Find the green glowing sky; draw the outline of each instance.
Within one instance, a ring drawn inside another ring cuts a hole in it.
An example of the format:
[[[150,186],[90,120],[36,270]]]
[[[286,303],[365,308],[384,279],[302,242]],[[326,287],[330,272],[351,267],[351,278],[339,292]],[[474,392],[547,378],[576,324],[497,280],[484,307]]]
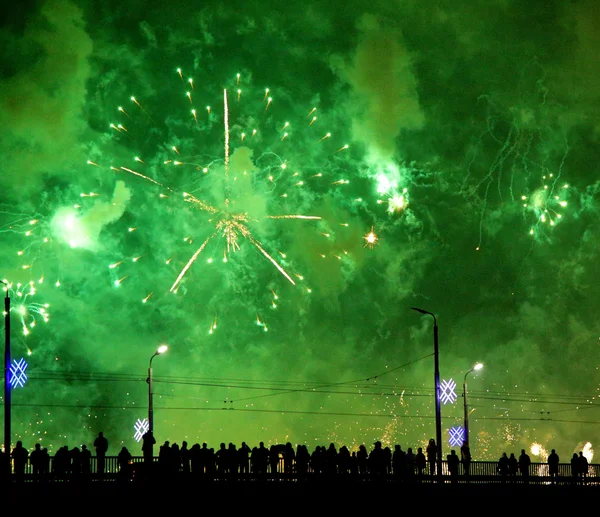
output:
[[[12,282],[12,353],[29,360],[29,383],[13,394],[13,435],[30,447],[39,438],[48,448],[89,442],[102,429],[115,455],[121,443],[136,451],[133,423],[147,414],[147,362],[161,342],[170,350],[154,360],[157,441],[259,443],[370,444],[376,441],[416,448],[434,436],[432,319],[409,309],[416,306],[436,314],[439,327],[441,377],[456,380],[460,393],[464,374],[479,360],[486,368],[469,376],[471,444],[476,458],[494,458],[538,443],[566,458],[597,438],[596,382],[598,336],[598,164],[600,160],[600,18],[594,1],[543,3],[513,1],[430,3],[386,0],[284,4],[268,0],[231,6],[229,2],[23,1],[0,27],[1,71],[0,276]],[[47,324],[31,304],[24,320],[38,323],[23,336],[17,284],[32,281],[37,291],[25,303],[49,304]],[[461,398],[442,408],[445,451],[449,427],[462,425]],[[248,220],[235,230],[240,250],[229,249],[220,223],[241,215]],[[207,238],[206,246],[174,289],[170,290],[185,265]],[[229,149],[225,150],[224,89],[227,93]],[[310,215],[321,219],[272,219],[282,215]],[[371,248],[364,237],[373,229],[378,239]],[[204,203],[186,202],[185,192]]]

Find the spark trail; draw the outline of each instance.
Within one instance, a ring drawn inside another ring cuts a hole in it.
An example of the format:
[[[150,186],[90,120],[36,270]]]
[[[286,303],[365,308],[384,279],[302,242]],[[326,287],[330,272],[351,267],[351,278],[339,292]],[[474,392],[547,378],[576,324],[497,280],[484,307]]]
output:
[[[176,293],[200,256],[207,252],[210,242],[224,240],[223,262],[227,262],[227,256],[240,250],[244,241],[259,252],[288,282],[295,286],[304,276],[293,270],[284,252],[275,249],[284,261],[278,260],[268,248],[274,249],[273,243],[264,244],[257,232],[259,225],[264,232],[264,220],[285,220],[314,221],[329,231],[318,231],[323,235],[330,236],[329,226],[320,215],[303,214],[296,210],[289,213],[270,213],[279,211],[280,205],[306,204],[305,199],[312,199],[315,193],[301,194],[309,187],[324,185],[325,191],[342,188],[350,182],[346,178],[331,182],[321,171],[303,179],[304,169],[314,168],[314,164],[294,164],[279,157],[278,148],[299,142],[294,137],[315,134],[310,153],[326,151],[335,156],[348,149],[349,145],[327,144],[333,133],[319,129],[314,117],[309,117],[304,134],[291,122],[280,123],[272,122],[273,98],[267,88],[262,102],[264,109],[261,120],[270,125],[264,132],[255,126],[250,130],[242,129],[243,125],[257,123],[256,115],[248,114],[238,107],[242,98],[242,89],[237,87],[237,101],[231,102],[228,89],[222,88],[222,158],[213,157],[201,164],[196,157],[182,151],[187,142],[178,136],[175,145],[158,144],[176,155],[163,160],[158,166],[155,159],[148,160],[135,156],[136,166],[121,164],[108,167],[116,174],[125,173],[163,189],[160,198],[172,197],[176,200],[180,196],[195,211],[206,214],[208,220],[201,223],[185,241],[192,244],[194,233],[204,234],[201,243],[187,259],[170,285],[169,292]],[[121,106],[117,110],[129,120],[130,129],[123,124],[110,124],[119,139],[126,138],[125,144],[132,142],[137,132],[135,108],[140,109],[146,122],[156,119],[137,97],[130,97],[135,106],[132,112],[126,112]],[[214,111],[207,105],[204,118],[199,116],[200,111],[194,107],[199,91],[185,93],[192,106],[191,112],[195,129],[190,126],[190,131],[199,131],[201,136],[207,135],[216,119]],[[196,174],[176,178],[190,177],[192,181],[183,187],[173,186],[173,181],[161,179],[168,167],[193,169]],[[254,159],[253,151],[265,138],[273,138],[273,144]],[[316,254],[321,257],[330,256],[340,260],[348,253],[341,249]],[[231,130],[232,119],[230,112],[233,103],[240,113],[235,119],[235,134]],[[102,168],[100,159],[90,159],[87,164]],[[208,152],[214,141],[209,139],[202,156],[210,156]],[[116,267],[124,262],[118,259],[110,267]],[[143,300],[145,304],[154,293],[149,293]],[[334,245],[330,242],[325,245],[330,249]],[[280,192],[282,184],[287,191]],[[191,78],[188,83],[194,88]],[[172,257],[165,262],[171,264]],[[237,84],[241,81],[238,73]],[[207,228],[212,228],[207,236]],[[173,210],[178,210],[176,203]]]

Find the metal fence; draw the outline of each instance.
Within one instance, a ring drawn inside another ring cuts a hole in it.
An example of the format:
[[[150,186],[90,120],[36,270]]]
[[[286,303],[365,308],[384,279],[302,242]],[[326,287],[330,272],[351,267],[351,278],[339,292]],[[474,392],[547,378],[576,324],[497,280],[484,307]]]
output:
[[[252,480],[263,479],[294,482],[313,479],[355,479],[367,482],[375,479],[379,481],[411,481],[423,483],[496,484],[506,483],[525,484],[553,484],[570,485],[583,484],[591,486],[600,486],[600,464],[590,464],[585,477],[572,475],[571,464],[564,463],[558,464],[558,475],[552,479],[549,473],[547,463],[531,463],[528,476],[518,471],[515,475],[502,475],[498,470],[498,463],[490,461],[475,461],[471,462],[468,476],[464,471],[463,464],[459,466],[458,474],[454,478],[449,474],[447,462],[442,462],[442,476],[430,475],[428,468],[420,475],[416,472],[404,472],[400,475],[390,472],[380,476],[372,476],[367,472],[363,474],[338,472],[326,474],[313,472],[309,467],[306,473],[298,474],[293,467],[290,472],[284,472],[283,458],[279,462],[275,469],[259,474],[253,472],[241,473],[236,469],[232,472],[207,471],[197,472],[181,468],[176,472],[168,470],[169,477],[175,475],[178,479],[195,478],[221,481],[234,480]],[[91,456],[89,470],[85,468],[79,472],[74,472],[70,469],[57,471],[53,456],[47,471],[34,475],[32,467],[28,460],[23,476],[12,474],[13,480],[29,482],[43,481],[48,482],[66,482],[85,478],[92,481],[112,481],[120,479],[133,480],[140,477],[141,473],[150,471],[141,456],[132,457],[126,472],[121,472],[117,456],[106,456],[104,472],[99,473],[97,457]],[[159,476],[163,473],[162,466],[155,457],[151,467],[152,472]]]

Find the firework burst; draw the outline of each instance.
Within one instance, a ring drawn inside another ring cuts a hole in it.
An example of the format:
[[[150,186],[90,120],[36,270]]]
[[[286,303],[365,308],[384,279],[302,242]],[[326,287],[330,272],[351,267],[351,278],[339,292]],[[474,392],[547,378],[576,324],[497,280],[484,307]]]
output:
[[[340,229],[333,232],[330,221],[316,212],[315,200],[349,184],[349,179],[331,176],[327,161],[335,160],[350,147],[332,142],[333,135],[317,122],[318,107],[308,108],[302,117],[280,117],[273,94],[269,89],[245,92],[239,73],[231,87],[221,90],[219,103],[205,101],[217,99],[200,90],[192,78],[185,80],[181,69],[176,69],[176,76],[186,88],[185,95],[187,118],[175,121],[172,115],[165,116],[167,141],[159,140],[153,150],[148,142],[153,140],[157,117],[137,96],[132,96],[130,109],[119,106],[117,110],[122,121],[109,124],[115,141],[128,148],[135,142],[143,141],[142,151],[152,156],[147,160],[141,152],[127,162],[107,164],[99,157],[90,157],[88,164],[94,167],[108,168],[136,188],[135,180],[148,183],[146,192],[158,190],[158,199],[168,203],[169,214],[185,214],[185,244],[194,247],[184,260],[181,250],[174,247],[163,263],[175,269],[168,291],[176,294],[194,270],[197,279],[198,258],[206,256],[208,264],[215,263],[215,252],[221,248],[221,259],[224,264],[246,244],[259,253],[290,285],[297,286],[300,281],[305,294],[311,292],[296,264],[279,246],[284,239],[273,239],[274,230],[267,221],[300,221],[311,224],[314,234],[326,238],[316,242],[312,236],[306,247],[315,248],[311,255],[343,261],[349,252],[336,243],[336,235],[341,232],[349,235],[348,223],[334,224]],[[119,258],[108,266],[113,270],[144,257],[142,253],[133,259]],[[120,285],[131,276],[115,272],[114,284]],[[154,295],[154,290],[143,297],[144,304]],[[257,315],[257,320],[266,329],[265,319]],[[270,308],[278,307],[274,299],[270,301]],[[210,334],[216,329],[216,324],[210,323]],[[128,232],[144,228],[138,224]],[[205,108],[198,108],[200,101]]]

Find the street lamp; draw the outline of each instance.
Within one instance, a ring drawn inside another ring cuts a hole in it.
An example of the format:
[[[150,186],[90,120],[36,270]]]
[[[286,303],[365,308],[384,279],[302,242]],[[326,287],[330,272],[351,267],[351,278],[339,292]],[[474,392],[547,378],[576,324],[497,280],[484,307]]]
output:
[[[434,374],[435,396],[435,407],[436,429],[437,455],[437,471],[438,477],[441,481],[442,473],[442,440],[441,419],[440,396],[440,385],[439,362],[438,330],[437,321],[435,315],[432,313],[416,307],[412,307],[412,309],[422,314],[426,314],[433,317],[434,325]]]
[[[469,441],[468,414],[467,393],[467,382],[466,384],[467,377],[471,372],[480,370],[484,367],[482,363],[477,363],[470,370],[466,372],[464,376],[463,387],[464,411],[464,441],[470,448]]]
[[[153,388],[152,365],[152,361],[155,356],[160,355],[167,351],[168,347],[167,345],[161,345],[151,357],[150,359],[148,371],[148,380],[147,378],[148,386],[148,415],[149,431],[153,434]]]
[[[9,474],[11,470],[10,454],[11,438],[11,398],[10,375],[11,352],[10,343],[10,308],[9,285],[5,280],[0,280],[4,284],[6,293],[5,298],[5,352],[4,379],[4,448],[7,460]]]

